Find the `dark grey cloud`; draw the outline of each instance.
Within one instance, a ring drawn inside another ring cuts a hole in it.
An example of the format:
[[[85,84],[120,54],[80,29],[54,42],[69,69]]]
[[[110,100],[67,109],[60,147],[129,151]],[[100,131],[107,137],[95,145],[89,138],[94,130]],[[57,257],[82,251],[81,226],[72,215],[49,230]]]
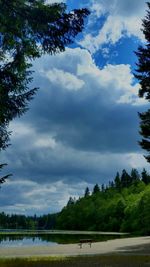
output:
[[[70,179],[72,180],[84,177],[89,181],[91,176],[96,177],[100,174],[101,178],[105,172],[105,179],[108,173],[103,166],[99,166],[99,162],[95,167],[94,161],[104,155],[122,154],[141,153],[141,150],[138,144],[140,137],[138,133],[139,127],[139,121],[137,112],[147,108],[145,105],[135,105],[138,98],[133,90],[137,90],[137,86],[132,84],[132,75],[129,68],[124,65],[116,66],[109,66],[103,70],[99,70],[86,50],[78,49],[68,49],[66,53],[53,57],[45,57],[37,61],[34,66],[35,71],[34,85],[39,85],[39,91],[30,105],[30,109],[25,116],[12,124],[14,131],[12,138],[12,147],[7,150],[3,157],[7,160],[9,164],[18,177],[22,176],[28,179],[42,181],[64,179]],[[122,96],[126,96],[122,104],[121,102]],[[12,165],[11,161],[13,161],[14,167]]]
[[[78,196],[83,194],[84,190],[87,185],[93,186],[96,183],[107,183],[107,181],[113,179],[117,171],[121,171],[125,167],[128,171],[133,167],[141,168],[146,166],[141,150],[137,143],[139,139],[138,131],[139,127],[137,112],[147,108],[144,103],[139,103],[139,99],[136,95],[139,85],[133,84],[133,78],[129,66],[124,65],[116,66],[106,66],[102,71],[97,67],[87,50],[77,49],[69,49],[63,54],[53,57],[45,57],[35,62],[34,67],[35,71],[33,86],[39,86],[40,88],[35,98],[30,104],[30,108],[26,115],[13,122],[10,127],[13,131],[11,140],[12,144],[7,150],[1,153],[1,161],[8,163],[7,171],[14,174],[8,184],[3,186],[0,196],[1,210],[4,209],[9,212],[13,211],[24,213],[41,213],[58,211],[67,202],[69,195]]]
[[[58,82],[49,79],[38,71],[38,66],[43,66],[43,72],[51,71],[50,75],[53,75],[53,68],[59,71],[59,67],[63,67],[64,75],[69,72],[76,77],[78,72],[77,69],[78,65],[81,64],[81,58],[76,58],[68,52],[62,59],[60,57],[58,66],[58,56],[55,61],[47,56],[45,62],[36,63],[37,71],[35,77],[35,84],[39,84],[40,89],[34,101],[30,110],[24,119],[25,123],[28,122],[38,133],[47,133],[54,137],[56,141],[78,150],[89,151],[93,151],[116,153],[122,153],[137,152],[141,150],[138,144],[140,137],[138,132],[139,124],[138,112],[147,107],[143,106],[132,105],[130,102],[120,103],[116,101],[122,94],[121,90],[116,91],[116,87],[121,87],[117,83],[119,79],[115,82],[111,76],[111,81],[103,85],[103,83],[99,82],[94,74],[88,73],[82,76],[77,75],[84,83],[83,87],[78,90],[66,90],[65,86]],[[128,83],[126,86],[130,86],[133,91],[134,87]],[[94,72],[96,67],[97,66],[92,65]],[[84,56],[82,51],[80,57]]]
[[[22,181],[10,181],[1,188],[0,201],[0,212],[4,211],[7,213],[28,214],[33,215],[36,213],[37,215],[57,212],[66,204],[71,194],[75,199],[84,194],[85,189],[88,184],[83,182],[72,184],[74,185],[70,186],[69,185],[60,181],[53,183],[47,183],[43,184],[26,180]]]

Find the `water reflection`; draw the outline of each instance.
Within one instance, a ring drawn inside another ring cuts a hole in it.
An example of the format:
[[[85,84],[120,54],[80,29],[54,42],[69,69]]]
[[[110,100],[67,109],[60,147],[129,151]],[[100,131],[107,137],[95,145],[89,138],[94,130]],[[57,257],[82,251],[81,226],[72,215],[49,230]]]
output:
[[[51,246],[59,244],[65,244],[78,243],[80,239],[91,239],[96,242],[100,241],[104,241],[116,238],[120,238],[112,235],[88,235],[70,234],[72,235],[66,234],[40,234],[36,235],[28,234],[29,235],[22,234],[16,235],[18,234],[9,235],[1,234],[0,237],[0,245],[1,247],[24,246],[34,246],[47,245]]]
[[[37,236],[36,237],[30,236],[18,236],[14,235],[16,236],[9,236],[1,237],[0,235],[0,246],[3,247],[17,247],[34,246],[47,245],[51,246],[53,245],[57,245],[58,243],[50,241],[50,242],[42,240],[41,237]]]

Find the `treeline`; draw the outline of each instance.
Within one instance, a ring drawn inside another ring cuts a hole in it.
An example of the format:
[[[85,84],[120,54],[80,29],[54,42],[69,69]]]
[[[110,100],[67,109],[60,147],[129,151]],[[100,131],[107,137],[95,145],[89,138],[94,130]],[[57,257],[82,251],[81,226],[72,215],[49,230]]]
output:
[[[130,174],[125,170],[122,171],[121,175],[118,173],[113,181],[110,181],[108,185],[100,185],[96,184],[91,193],[88,187],[85,189],[85,193],[83,197],[77,200],[70,198],[67,204],[58,215],[56,221],[56,228],[62,229],[81,230],[88,230],[111,231],[126,232],[133,233],[146,234],[150,234],[150,176],[144,168],[140,175],[136,169],[132,169]]]
[[[18,229],[41,230],[55,229],[74,230],[87,230],[110,231],[124,232],[144,234],[150,234],[150,175],[144,168],[140,175],[136,169],[132,169],[130,174],[124,169],[121,174],[117,173],[114,179],[106,185],[101,185],[95,184],[91,192],[88,187],[86,188],[83,196],[78,199],[70,197],[67,204],[60,213],[44,215],[39,217],[35,215],[34,216],[14,215],[8,215],[4,213],[0,213],[0,229]]]
[[[56,224],[56,220],[57,214],[51,214],[40,216],[39,217],[35,215],[34,216],[30,216],[11,214],[13,215],[6,214],[3,212],[1,213],[0,214],[0,229],[18,229],[37,230],[45,230],[52,229],[54,228]]]

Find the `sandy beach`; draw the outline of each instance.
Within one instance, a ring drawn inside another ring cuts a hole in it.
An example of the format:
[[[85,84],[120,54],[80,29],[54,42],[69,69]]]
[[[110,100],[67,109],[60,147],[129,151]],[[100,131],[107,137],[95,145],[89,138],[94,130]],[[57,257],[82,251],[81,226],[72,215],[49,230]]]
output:
[[[0,250],[0,258],[26,257],[37,256],[35,257],[60,256],[68,256],[91,255],[98,255],[116,253],[125,253],[140,254],[138,253],[145,254],[149,254],[150,250],[150,236],[145,237],[127,238],[122,239],[108,240],[108,241],[92,243],[91,249],[89,245],[90,244],[83,244],[82,248],[80,248],[78,244],[57,245],[53,246],[19,247],[6,247],[8,248],[1,247]]]

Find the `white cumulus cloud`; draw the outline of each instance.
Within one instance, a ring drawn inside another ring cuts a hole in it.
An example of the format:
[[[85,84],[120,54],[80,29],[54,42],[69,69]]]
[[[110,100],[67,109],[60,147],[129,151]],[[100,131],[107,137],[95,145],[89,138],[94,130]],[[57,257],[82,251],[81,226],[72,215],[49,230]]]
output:
[[[81,46],[87,49],[92,53],[94,53],[98,50],[104,45],[109,44],[115,44],[123,37],[129,37],[133,36],[136,37],[142,41],[144,41],[144,36],[141,30],[142,20],[145,13],[146,5],[143,0],[139,1],[135,1],[129,0],[126,1],[122,0],[115,1],[106,0],[108,1],[98,0],[100,1],[95,0],[91,0],[91,10],[92,12],[89,18],[89,25],[97,26],[97,19],[103,15],[105,15],[106,19],[102,27],[101,26],[96,35],[89,32],[86,33],[84,37],[80,42]]]
[[[43,74],[44,75],[48,78],[50,82],[56,85],[60,86],[65,89],[70,90],[77,90],[81,89],[84,85],[84,81],[79,79],[73,74],[69,72],[65,72],[65,71],[59,69],[53,68],[54,69],[50,70]]]
[[[59,3],[66,2],[66,0],[46,0],[46,3],[49,4]]]

